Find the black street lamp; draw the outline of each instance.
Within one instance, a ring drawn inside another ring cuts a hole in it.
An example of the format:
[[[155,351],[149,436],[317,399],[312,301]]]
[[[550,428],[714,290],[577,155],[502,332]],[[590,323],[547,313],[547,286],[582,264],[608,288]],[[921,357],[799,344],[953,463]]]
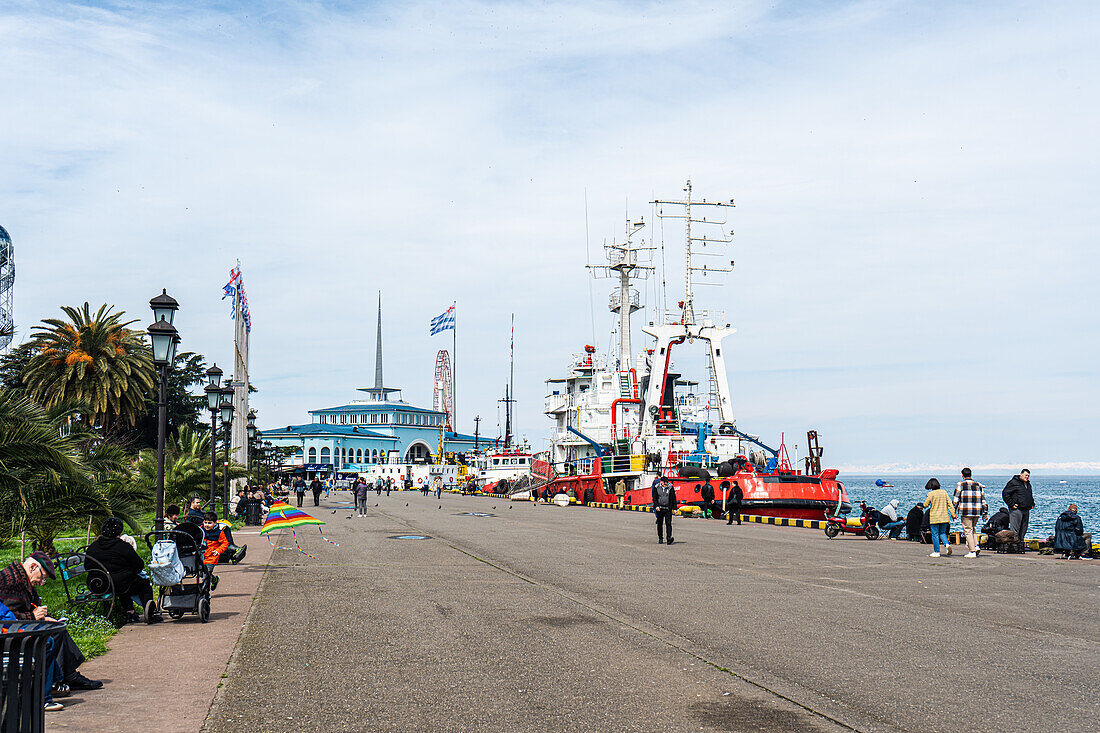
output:
[[[154,313],[155,321],[146,329],[150,339],[154,364],[158,371],[159,381],[157,458],[158,462],[155,531],[163,531],[164,501],[164,447],[167,429],[167,374],[173,363],[180,338],[172,322],[179,303],[162,289],[162,294],[150,299],[150,306]]]
[[[210,493],[209,500],[212,511],[214,507],[216,490],[216,459],[218,436],[217,422],[221,392],[220,386],[223,373],[216,363],[206,371],[206,376],[211,380],[204,390],[207,398],[207,406],[210,412],[211,418],[210,444],[211,456],[210,479]]]
[[[230,383],[221,390],[222,400],[219,406],[220,415],[225,431],[225,452],[223,500],[223,518],[228,520],[230,454],[231,446],[231,427],[234,408],[232,402],[234,390]]]

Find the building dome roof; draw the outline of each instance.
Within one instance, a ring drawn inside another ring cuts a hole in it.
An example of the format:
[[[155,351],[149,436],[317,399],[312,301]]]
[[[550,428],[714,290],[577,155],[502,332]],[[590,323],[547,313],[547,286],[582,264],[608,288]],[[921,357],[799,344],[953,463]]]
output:
[[[7,231],[0,225],[0,243],[4,243],[11,244],[11,239]]]

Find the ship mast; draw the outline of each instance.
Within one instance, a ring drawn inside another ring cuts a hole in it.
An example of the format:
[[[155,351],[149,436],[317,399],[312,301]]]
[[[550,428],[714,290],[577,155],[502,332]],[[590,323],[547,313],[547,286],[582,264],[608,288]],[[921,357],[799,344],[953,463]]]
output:
[[[641,307],[639,292],[631,288],[632,279],[647,277],[654,268],[643,261],[639,254],[653,250],[643,242],[635,241],[634,237],[646,226],[643,218],[633,222],[627,220],[625,242],[605,244],[605,255],[609,264],[589,267],[595,278],[618,278],[618,290],[611,293],[608,309],[619,316],[618,330],[617,371],[627,371],[632,362],[630,316]]]
[[[705,264],[701,266],[693,263],[693,254],[697,257],[724,257],[725,251],[717,251],[732,243],[732,230],[728,235],[722,234],[718,236],[693,236],[692,223],[724,226],[727,220],[708,219],[705,213],[702,218],[692,218],[692,207],[715,207],[719,210],[734,208],[734,201],[722,202],[692,201],[692,181],[687,180],[684,189],[687,197],[682,201],[662,200],[655,200],[650,203],[660,205],[682,206],[684,214],[666,214],[658,209],[658,217],[664,219],[683,219],[685,223],[685,273],[684,299],[680,305],[681,309],[680,324],[691,326],[697,323],[694,305],[693,287],[695,283],[694,276],[699,273],[704,279],[710,274],[731,273],[734,263],[713,265]],[[712,246],[708,251],[708,245],[720,245],[716,248]]]

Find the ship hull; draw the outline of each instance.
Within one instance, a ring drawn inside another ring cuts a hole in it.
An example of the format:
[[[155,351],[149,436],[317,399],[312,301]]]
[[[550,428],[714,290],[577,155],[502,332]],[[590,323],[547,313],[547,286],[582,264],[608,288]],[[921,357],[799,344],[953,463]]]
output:
[[[715,503],[721,511],[723,500],[721,482],[736,480],[743,493],[741,514],[797,519],[822,520],[827,511],[835,511],[839,502],[842,508],[850,506],[843,484],[830,475],[836,473],[831,471],[821,476],[807,476],[790,473],[759,474],[753,473],[740,473],[731,477],[715,477],[710,482],[715,488]],[[606,479],[600,474],[556,477],[547,486],[551,495],[572,492],[577,499],[583,501],[586,490],[591,490],[594,501],[615,503],[617,499],[613,491],[614,478]],[[700,480],[692,478],[671,477],[679,505],[702,505]],[[651,505],[651,490],[648,486],[627,492],[626,502],[635,506]]]

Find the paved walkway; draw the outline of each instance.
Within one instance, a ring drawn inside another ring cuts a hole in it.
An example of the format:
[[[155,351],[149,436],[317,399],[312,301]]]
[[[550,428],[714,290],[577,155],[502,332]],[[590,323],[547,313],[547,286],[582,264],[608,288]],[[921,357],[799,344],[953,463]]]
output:
[[[1027,556],[928,559],[926,546],[849,537],[828,541],[821,531],[677,519],[675,547],[656,545],[651,515],[455,496],[438,500],[404,492],[372,499],[370,517],[360,519],[333,503],[320,512],[336,548],[304,533],[303,545],[317,560],[277,550],[226,680],[215,699],[205,731],[396,730],[466,731],[841,730],[879,731],[1044,730],[1071,719],[1074,730],[1100,727],[1094,682],[1100,672],[1100,564]],[[431,539],[396,539],[414,533]]]
[[[248,554],[242,565],[218,567],[219,586],[212,599],[210,622],[202,625],[194,615],[149,626],[141,623],[126,626],[110,641],[108,653],[83,664],[80,671],[90,678],[104,680],[104,688],[59,699],[66,705],[65,711],[46,714],[47,730],[95,733],[146,731],[161,733],[196,733],[203,723],[239,637],[272,551],[267,539],[259,536],[256,527],[234,532],[235,541],[248,544]]]

